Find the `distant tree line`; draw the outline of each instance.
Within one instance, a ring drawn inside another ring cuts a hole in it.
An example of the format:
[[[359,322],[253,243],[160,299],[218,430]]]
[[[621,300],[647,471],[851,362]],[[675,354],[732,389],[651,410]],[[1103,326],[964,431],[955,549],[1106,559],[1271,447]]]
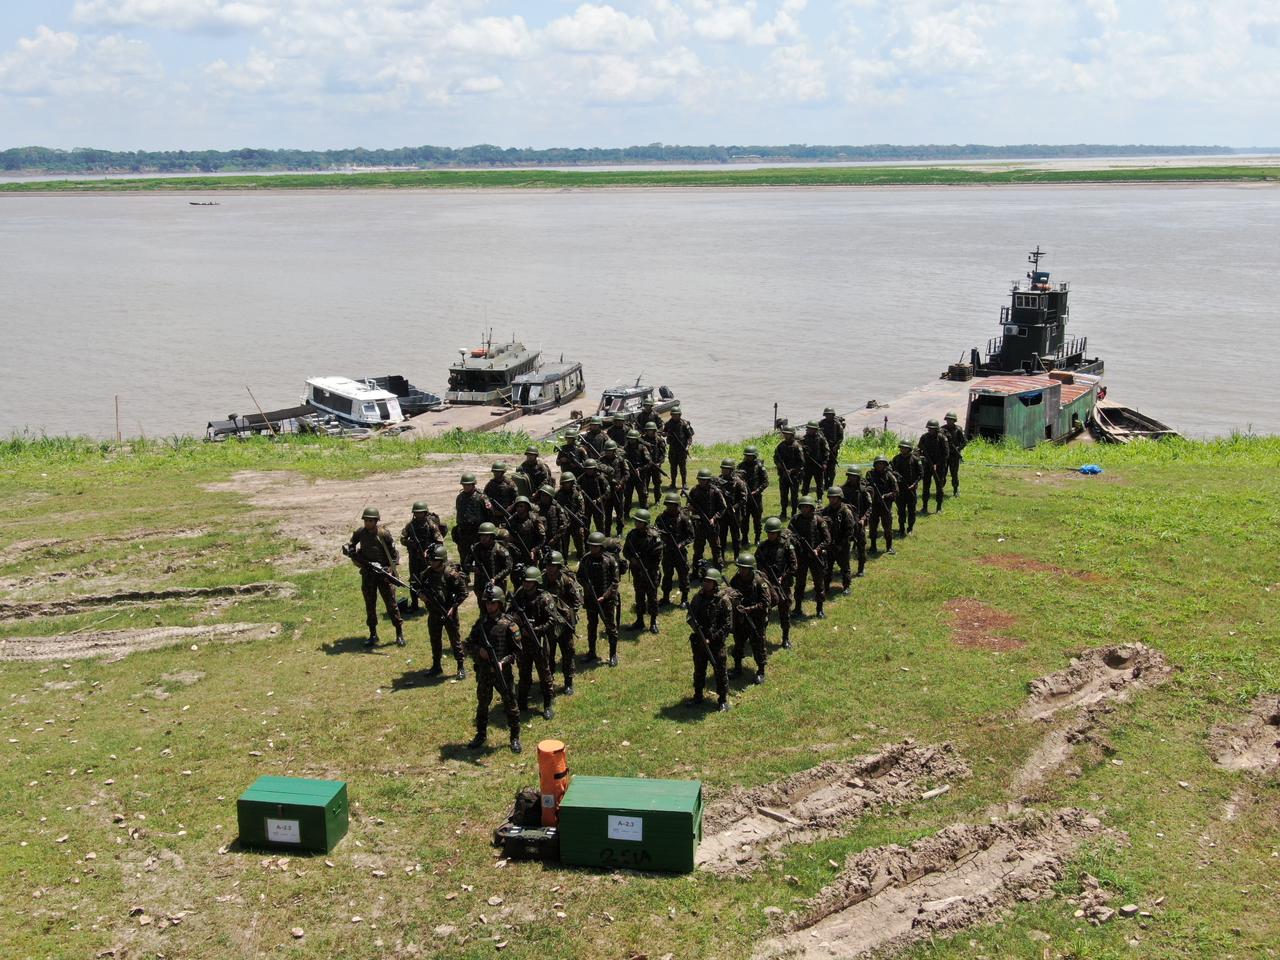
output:
[[[947,161],[1229,154],[1237,151],[1221,146],[1185,145],[1028,144],[997,146],[976,144],[958,145],[806,145],[685,146],[656,143],[622,148],[504,148],[488,144],[458,148],[426,146],[391,149],[343,149],[335,150],[255,149],[187,151],[112,151],[81,147],[70,151],[31,146],[0,150],[0,170],[14,172],[73,173],[204,173],[245,171],[294,171],[389,167],[412,168],[473,168],[533,165],[577,165],[651,163],[729,163],[751,161]]]

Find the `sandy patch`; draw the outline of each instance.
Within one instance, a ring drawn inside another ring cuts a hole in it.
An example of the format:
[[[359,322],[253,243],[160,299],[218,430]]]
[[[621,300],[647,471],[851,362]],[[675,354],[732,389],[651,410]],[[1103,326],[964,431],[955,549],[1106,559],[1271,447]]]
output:
[[[1013,902],[1047,899],[1062,876],[1065,863],[1083,841],[1104,831],[1097,819],[1070,808],[1048,815],[1033,813],[1015,821],[978,825],[954,825],[905,847],[893,844],[850,855],[839,877],[808,904],[808,911],[783,923],[784,932],[761,943],[754,957],[852,958],[887,952],[997,918]]]
[[[91,632],[63,635],[0,638],[0,662],[21,661],[71,660],[104,657],[111,661],[119,660],[131,653],[180,644],[195,644],[211,642],[236,643],[265,639],[280,634],[281,624],[245,623],[231,623],[196,627],[160,627],[145,629]]]
[[[1159,686],[1172,677],[1172,668],[1160,653],[1141,644],[1089,649],[1073,659],[1067,669],[1030,681],[1030,695],[1021,712],[1023,718],[1048,724],[1050,728],[1029,758],[1014,775],[1011,786],[1015,794],[1020,795],[1045,778],[1065,762],[1076,744],[1095,741],[1105,748],[1105,744],[1097,740],[1095,731],[1104,716],[1130,697],[1134,691]],[[1079,713],[1063,721],[1053,722],[1056,714],[1073,707],[1082,707]]]
[[[1018,554],[991,554],[978,558],[980,563],[1013,572],[1028,573],[1044,573],[1058,577],[1072,577],[1087,582],[1094,582],[1105,579],[1099,575],[1089,571],[1074,571]]]
[[[222,600],[255,596],[291,597],[297,594],[297,587],[291,583],[277,582],[254,583],[203,588],[182,588],[130,591],[108,594],[76,596],[60,600],[23,602],[0,602],[0,622],[43,617],[72,615],[104,607],[127,606],[150,606],[190,601]]]
[[[1008,651],[1023,648],[1024,642],[1001,635],[1016,624],[1016,618],[981,601],[964,598],[948,600],[942,607],[950,614],[952,641],[962,647],[999,651]]]
[[[1215,728],[1210,736],[1209,749],[1215,763],[1226,770],[1253,772],[1273,776],[1280,775],[1280,695],[1262,696],[1254,701],[1249,716],[1240,722]]]
[[[760,867],[765,859],[778,854],[785,844],[812,841],[838,832],[842,827],[878,808],[900,805],[918,799],[932,785],[969,777],[969,770],[950,744],[920,746],[909,740],[847,762],[829,761],[776,782],[749,789],[735,788],[729,795],[710,804],[704,814],[704,834],[695,859],[701,868],[723,874],[746,873]]]
[[[380,508],[384,525],[396,535],[409,518],[412,502],[425,498],[432,510],[451,521],[456,494],[460,491],[459,478],[463,472],[475,472],[481,484],[487,481],[493,461],[504,458],[495,455],[483,457],[451,457],[427,466],[352,480],[312,480],[290,471],[244,471],[234,474],[228,481],[209,485],[209,491],[238,493],[262,513],[262,519],[275,522],[282,536],[298,542],[299,548],[279,561],[280,568],[294,572],[329,567],[342,560],[339,550],[359,524],[361,511],[368,505]],[[513,467],[519,456],[505,458]]]

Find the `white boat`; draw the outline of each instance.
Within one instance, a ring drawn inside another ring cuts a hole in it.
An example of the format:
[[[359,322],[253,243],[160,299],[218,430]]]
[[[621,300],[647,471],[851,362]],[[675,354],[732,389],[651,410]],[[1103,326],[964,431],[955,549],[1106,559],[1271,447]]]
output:
[[[527,414],[540,413],[553,408],[581,394],[584,388],[584,377],[581,363],[563,360],[544,365],[541,369],[520,375],[513,380],[511,400],[512,406],[518,406]]]
[[[302,400],[321,413],[330,414],[345,423],[361,427],[378,427],[403,422],[405,418],[396,393],[344,377],[315,377],[306,379],[306,392]]]

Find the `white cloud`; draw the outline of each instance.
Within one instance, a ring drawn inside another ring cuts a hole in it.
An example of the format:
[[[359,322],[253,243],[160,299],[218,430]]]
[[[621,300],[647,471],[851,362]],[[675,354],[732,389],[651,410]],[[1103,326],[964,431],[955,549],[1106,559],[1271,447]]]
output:
[[[797,44],[778,48],[771,53],[770,62],[776,83],[776,91],[788,100],[804,103],[823,100],[827,96],[826,67],[824,60],[811,56],[806,44]]]
[[[533,39],[527,24],[521,16],[508,17],[487,17],[458,23],[450,28],[443,37],[443,46],[457,52],[515,58],[527,55],[533,48]]]
[[[182,30],[250,30],[271,22],[276,16],[271,3],[252,0],[76,0],[72,10],[72,17],[78,23],[116,27],[131,27],[136,26]]]
[[[494,74],[485,76],[471,77],[461,80],[456,86],[457,92],[473,95],[484,95],[496,93],[502,91],[505,85],[503,80]]]
[[[544,32],[546,40],[555,48],[572,52],[624,52],[635,51],[654,44],[657,38],[652,25],[644,18],[630,16],[608,5],[595,5],[587,3],[579,6],[572,15],[559,18],[548,24]]]
[[[0,94],[28,98],[117,96],[135,97],[163,75],[147,43],[115,35],[86,40],[71,32],[54,30],[41,24],[31,37],[20,38],[12,50],[0,56]]]
[[[739,5],[731,0],[719,0],[715,2],[701,1],[702,12],[693,22],[693,30],[700,36],[712,42],[757,45],[772,45],[786,40],[799,38],[800,32],[797,16],[807,6],[807,0],[782,0],[773,17],[759,24],[755,22],[756,4],[751,0]]]

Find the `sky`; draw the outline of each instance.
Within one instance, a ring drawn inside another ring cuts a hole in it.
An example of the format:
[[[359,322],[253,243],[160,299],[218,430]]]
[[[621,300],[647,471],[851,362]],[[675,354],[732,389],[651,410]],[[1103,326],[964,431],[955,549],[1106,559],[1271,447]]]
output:
[[[636,144],[1107,143],[1274,145],[1280,113],[1280,0],[967,0],[610,0],[606,2],[463,0],[0,0],[0,145],[134,149],[328,148],[491,143],[514,147],[621,146]]]

